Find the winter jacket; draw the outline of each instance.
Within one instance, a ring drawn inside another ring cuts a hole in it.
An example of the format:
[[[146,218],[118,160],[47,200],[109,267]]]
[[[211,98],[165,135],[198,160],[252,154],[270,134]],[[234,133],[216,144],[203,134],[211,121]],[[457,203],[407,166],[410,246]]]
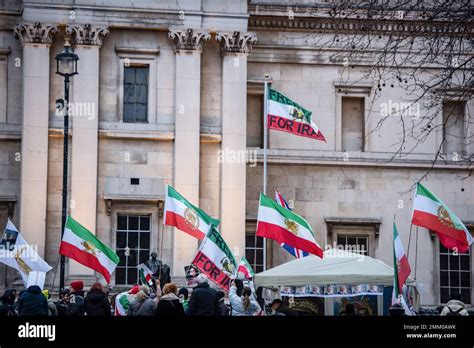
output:
[[[43,294],[39,286],[34,285],[29,287],[25,293],[23,293],[19,301],[19,306],[18,311],[20,316],[48,316],[48,305],[47,300]]]
[[[155,315],[156,310],[157,306],[156,302],[152,299],[149,297],[142,301],[138,299],[135,299],[130,305],[127,314],[129,316],[151,316]]]
[[[66,315],[71,316],[82,316],[85,314],[84,303],[84,292],[82,291],[78,291],[80,292],[75,292],[71,294]]]
[[[188,314],[195,316],[211,316],[218,315],[219,311],[219,306],[218,295],[216,290],[211,288],[208,283],[201,283],[192,291],[191,297],[189,301],[189,305]]]
[[[56,306],[53,301],[54,300],[48,299],[47,298],[48,310],[48,316],[58,316],[58,311]]]
[[[16,311],[15,302],[15,294],[14,290],[8,289],[7,288],[1,298],[0,311],[0,317],[9,316],[15,316],[17,315]]]
[[[468,311],[465,306],[465,305],[462,301],[456,300],[450,300],[447,304],[443,309],[440,315],[443,316],[457,315],[462,316],[467,316],[469,315]]]
[[[84,305],[85,311],[88,316],[111,316],[111,308],[110,303],[105,293],[98,289],[91,289],[88,293],[84,301]]]
[[[158,303],[156,312],[156,316],[167,317],[181,317],[185,316],[184,310],[179,298],[173,293],[168,293],[170,294],[163,295]]]
[[[243,297],[241,297],[236,294],[237,290],[236,286],[231,286],[229,293],[230,303],[231,303],[232,311],[231,316],[251,316],[255,315],[261,311],[261,309],[257,302],[253,296],[250,297],[250,304],[246,311],[244,308],[243,301]]]
[[[219,299],[219,311],[218,315],[221,316],[229,316],[230,314],[230,308],[225,304],[224,299],[223,297],[220,301]]]

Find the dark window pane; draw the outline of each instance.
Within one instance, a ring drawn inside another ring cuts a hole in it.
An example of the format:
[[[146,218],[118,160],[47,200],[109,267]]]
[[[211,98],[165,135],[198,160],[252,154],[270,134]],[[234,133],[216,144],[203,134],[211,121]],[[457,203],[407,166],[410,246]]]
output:
[[[459,285],[459,272],[451,272],[449,273],[450,285],[452,287],[458,287]]]
[[[126,265],[125,261],[126,263],[126,257],[124,253],[124,250],[117,250],[116,252],[118,257],[119,257],[120,260],[118,266],[124,266]]]
[[[355,247],[357,245],[356,238],[352,237],[348,237],[347,239],[347,243],[346,245],[353,247]]]
[[[117,284],[126,284],[126,270],[125,268],[117,267],[116,271],[115,272],[115,279]]]
[[[145,104],[135,104],[135,121],[140,122],[146,122],[147,120],[147,105]]]
[[[123,121],[126,122],[135,122],[134,111],[134,104],[128,103],[124,103],[123,116]]]
[[[125,232],[117,232],[117,235],[116,248],[124,248],[127,246],[127,242],[126,237],[127,239],[127,233]]]
[[[124,72],[124,84],[134,84],[135,82],[135,69],[132,67],[125,67]]]
[[[137,216],[129,216],[129,230],[138,230],[138,223],[139,217]]]
[[[440,285],[442,286],[446,286],[450,285],[448,283],[448,272],[446,271],[441,271],[440,274]]]
[[[132,284],[136,284],[138,279],[137,274],[137,269],[135,268],[128,268],[127,283],[131,285]]]
[[[443,270],[448,270],[448,257],[444,255],[440,255],[440,269]]]
[[[128,266],[130,267],[137,266],[138,264],[138,251],[134,250],[130,250],[130,254],[128,258]]]
[[[461,287],[470,287],[470,272],[460,272],[461,282]]]
[[[461,270],[470,270],[470,256],[468,255],[462,255],[458,256],[460,257]]]
[[[464,303],[467,304],[471,304],[471,289],[461,289],[461,295]]]
[[[263,238],[261,237],[256,237],[257,245],[257,247],[262,248],[263,246]]]
[[[137,86],[133,85],[125,85],[124,88],[124,103],[129,103],[133,105],[137,100],[137,94],[139,93],[138,88]]]
[[[142,249],[149,249],[150,245],[150,233],[148,232],[141,232],[140,235],[140,243],[139,248]]]
[[[148,250],[140,250],[139,259],[139,263],[144,263],[149,259],[150,255],[150,251]]]
[[[338,236],[337,239],[337,245],[340,245],[345,246],[346,244],[346,237],[342,236]]]
[[[255,261],[254,249],[247,249],[246,252],[246,257],[249,263],[252,265],[256,262]]]
[[[128,247],[133,249],[134,248],[138,248],[138,232],[129,232],[128,237]]]
[[[140,230],[143,231],[148,231],[150,228],[150,217],[146,216],[141,216],[140,219]]]
[[[246,238],[245,240],[246,244],[244,245],[248,248],[256,246],[255,245],[255,239],[254,235],[246,234]]]
[[[136,67],[136,79],[135,81],[137,84],[146,85],[148,84],[148,74],[149,70],[148,67]]]
[[[263,263],[263,250],[261,249],[257,249],[256,252],[256,258],[255,263],[259,263],[259,264]]]
[[[449,262],[450,270],[458,270],[459,268],[459,256],[450,255],[449,258]]]
[[[117,218],[117,229],[120,230],[126,230],[127,228],[127,216],[125,215],[118,215]]]
[[[258,273],[263,271],[263,265],[260,265],[255,267],[255,272]]]
[[[440,291],[441,299],[441,303],[447,303],[449,300],[449,288],[441,288],[441,293]]]
[[[135,102],[147,105],[148,95],[148,88],[146,85],[142,85],[138,86],[138,84],[135,88]]]

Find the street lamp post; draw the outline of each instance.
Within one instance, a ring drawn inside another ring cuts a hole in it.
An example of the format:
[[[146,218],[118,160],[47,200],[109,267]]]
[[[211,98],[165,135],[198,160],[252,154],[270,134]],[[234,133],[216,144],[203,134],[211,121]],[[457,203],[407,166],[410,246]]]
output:
[[[61,240],[64,233],[67,215],[67,200],[68,180],[67,182],[68,174],[68,142],[69,116],[68,112],[69,104],[69,87],[70,77],[78,74],[77,69],[77,62],[79,59],[78,55],[72,52],[68,41],[66,41],[63,52],[57,54],[55,58],[57,62],[57,67],[56,74],[60,75],[64,77],[64,101],[63,105],[64,121],[63,153],[63,175],[62,198],[62,212],[61,235]],[[64,289],[65,281],[65,257],[61,254],[60,261],[60,291]]]

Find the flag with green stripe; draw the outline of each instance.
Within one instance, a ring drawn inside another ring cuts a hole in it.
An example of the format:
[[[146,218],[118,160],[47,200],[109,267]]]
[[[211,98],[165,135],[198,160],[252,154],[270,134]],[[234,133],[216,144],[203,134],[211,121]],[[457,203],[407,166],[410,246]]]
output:
[[[230,283],[231,280],[236,278],[237,274],[237,264],[234,255],[215,226],[212,226],[206,237],[202,242],[196,255],[192,263],[200,269],[200,271],[207,275],[209,279],[215,283],[224,290],[229,291]]]
[[[172,187],[168,185],[164,211],[164,225],[172,226],[198,239],[202,240],[206,235],[210,229],[211,225],[218,226],[220,221],[211,217],[202,210],[192,204],[180,194]]]
[[[104,276],[105,279],[109,284],[111,275],[115,269],[119,262],[119,258],[116,253],[102,242],[93,234],[69,215],[67,218],[64,232],[60,246],[59,253],[74,260],[83,265],[96,271]]]
[[[417,183],[413,207],[412,224],[426,228],[436,233],[442,245],[446,248],[460,252],[467,252],[474,239],[469,231],[459,218],[455,215],[453,211],[446,205],[433,193],[420,183]]]
[[[323,258],[323,251],[316,241],[310,225],[304,218],[294,212],[283,207],[273,200],[261,193],[258,213],[257,230],[257,236],[273,239],[280,243],[284,243],[290,246],[306,252],[311,253]]]

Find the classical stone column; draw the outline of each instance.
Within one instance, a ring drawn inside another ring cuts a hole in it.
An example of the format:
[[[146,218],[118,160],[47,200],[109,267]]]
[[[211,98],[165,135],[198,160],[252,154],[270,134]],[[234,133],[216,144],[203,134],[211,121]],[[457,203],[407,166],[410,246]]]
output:
[[[95,27],[88,24],[83,25],[71,25],[66,28],[66,34],[71,35],[75,53],[79,56],[78,67],[79,74],[73,77],[69,116],[72,124],[71,188],[70,215],[88,229],[95,234],[96,229],[97,193],[98,134],[99,74],[99,51],[102,44],[102,37],[108,34],[108,29],[101,27]],[[69,276],[86,275],[94,275],[92,270],[70,260],[69,265]]]
[[[222,152],[230,156],[222,156],[221,169],[221,192],[220,196],[221,210],[221,233],[238,259],[245,254],[245,217],[246,195],[246,163],[242,160],[246,151],[246,125],[247,103],[247,55],[251,49],[251,45],[256,42],[256,35],[252,33],[233,32],[235,33],[218,33],[215,39],[221,43],[223,71],[222,82]]]
[[[195,205],[199,206],[200,141],[200,82],[201,53],[203,45],[210,37],[209,33],[190,29],[185,30],[169,30],[169,38],[174,40],[176,45],[175,88],[175,141],[174,164],[174,187],[183,195]],[[184,276],[184,266],[189,265],[197,249],[198,243],[197,239],[175,229],[173,244],[173,265],[172,270],[174,276]]]
[[[24,23],[17,25],[14,29],[15,37],[23,43],[23,57],[22,61],[23,75],[23,114],[21,152],[21,186],[20,209],[20,229],[28,243],[38,248],[39,255],[44,257],[45,245],[47,198],[48,137],[50,49],[53,33],[57,32],[57,27],[53,25],[37,23]]]

